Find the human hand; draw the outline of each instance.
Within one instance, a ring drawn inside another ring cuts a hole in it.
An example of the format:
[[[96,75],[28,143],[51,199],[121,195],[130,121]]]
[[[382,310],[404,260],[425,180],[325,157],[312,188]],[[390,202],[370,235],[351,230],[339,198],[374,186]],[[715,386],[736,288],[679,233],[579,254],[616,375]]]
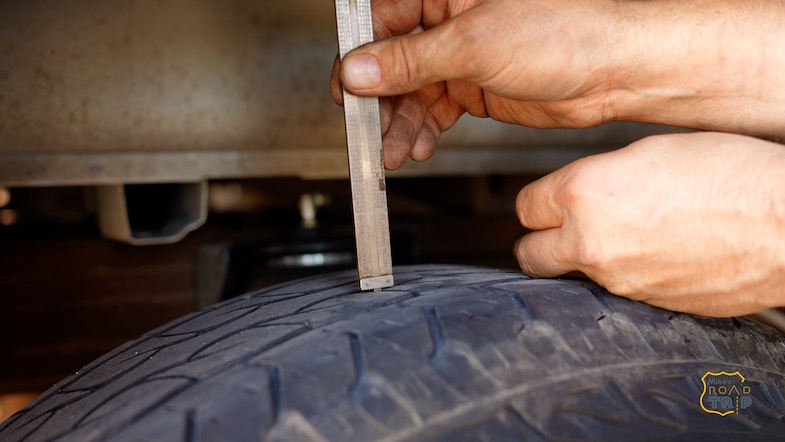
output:
[[[341,83],[354,94],[390,97],[382,101],[382,122],[385,165],[394,170],[409,157],[420,161],[431,157],[441,133],[451,127],[463,113],[535,127],[580,127],[593,126],[613,118],[612,112],[606,105],[607,79],[601,72],[610,53],[605,43],[611,12],[608,2],[599,1],[577,2],[546,0],[374,0],[373,6],[377,42],[349,53],[343,63],[336,62],[332,77],[332,91],[335,102],[342,102]]]
[[[740,2],[732,0],[698,0],[684,3],[544,0],[373,0],[374,26],[377,41],[349,53],[343,62],[335,65],[331,81],[334,100],[341,103],[341,83],[354,94],[389,97],[382,101],[382,122],[385,166],[395,170],[409,157],[419,161],[431,157],[441,133],[451,127],[463,113],[534,127],[589,127],[613,120],[637,121],[739,133],[772,138],[785,138],[781,117],[785,109],[785,47],[785,2]]]
[[[581,159],[525,187],[518,195],[517,212],[522,224],[535,231],[524,236],[516,245],[516,254],[523,271],[531,276],[551,277],[579,270],[613,293],[671,310],[720,317],[746,314],[777,306],[785,306],[785,146],[738,135],[707,133],[652,136],[617,151]]]

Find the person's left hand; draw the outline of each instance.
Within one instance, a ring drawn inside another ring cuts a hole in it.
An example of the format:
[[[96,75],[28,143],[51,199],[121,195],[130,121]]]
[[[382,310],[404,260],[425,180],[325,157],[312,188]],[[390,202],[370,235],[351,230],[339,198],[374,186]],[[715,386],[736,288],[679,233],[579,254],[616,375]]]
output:
[[[522,270],[531,276],[552,277],[578,270],[616,294],[671,310],[722,317],[746,314],[777,306],[785,306],[785,146],[739,135],[708,133],[652,136],[617,151],[581,159],[525,187],[517,198],[517,213],[523,225],[533,230],[516,244],[516,253]]]

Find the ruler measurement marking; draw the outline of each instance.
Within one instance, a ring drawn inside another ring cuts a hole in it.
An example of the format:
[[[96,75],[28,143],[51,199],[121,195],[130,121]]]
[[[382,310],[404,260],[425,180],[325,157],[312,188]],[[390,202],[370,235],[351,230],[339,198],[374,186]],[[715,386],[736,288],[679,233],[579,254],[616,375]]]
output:
[[[392,266],[385,179],[383,165],[379,105],[377,98],[355,96],[344,90],[344,110],[346,122],[347,142],[357,254],[358,273],[362,290],[379,289],[393,285]],[[338,30],[340,57],[344,57],[350,50],[373,40],[372,19],[370,0],[335,0]]]

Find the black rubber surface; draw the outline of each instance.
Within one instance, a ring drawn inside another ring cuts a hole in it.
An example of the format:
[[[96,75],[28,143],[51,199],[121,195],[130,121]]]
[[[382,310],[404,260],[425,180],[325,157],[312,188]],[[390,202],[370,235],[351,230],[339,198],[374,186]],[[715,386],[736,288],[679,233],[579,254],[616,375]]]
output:
[[[396,269],[396,287],[382,292],[357,292],[354,271],[296,281],[237,298],[178,320],[112,352],[44,393],[32,406],[11,418],[0,429],[0,441],[230,441],[312,441],[435,440],[439,441],[708,439],[713,440],[785,439],[785,340],[776,331],[744,319],[712,319],[676,314],[619,298],[588,282],[532,280],[519,273],[450,266],[421,266]],[[701,377],[708,371],[742,372],[751,391],[752,405],[728,416],[705,413],[700,407]]]

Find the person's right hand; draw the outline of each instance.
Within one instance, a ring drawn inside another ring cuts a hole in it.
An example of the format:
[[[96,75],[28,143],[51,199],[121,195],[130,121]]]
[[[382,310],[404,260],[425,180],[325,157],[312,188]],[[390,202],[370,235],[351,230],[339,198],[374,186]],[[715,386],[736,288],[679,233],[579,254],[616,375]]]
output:
[[[463,113],[534,127],[589,127],[613,120],[652,122],[767,137],[785,137],[781,116],[785,108],[785,45],[785,2],[740,2],[732,0],[697,0],[689,2],[586,0],[372,0],[376,41],[350,52],[333,70],[332,91],[335,102],[342,102],[341,84],[356,95],[391,97],[381,103],[385,166],[396,169],[409,157],[421,161],[431,156],[441,133],[451,127]]]
[[[359,95],[396,96],[393,100],[383,102],[385,163],[388,168],[397,168],[410,156],[417,161],[431,156],[441,133],[453,125],[463,113],[534,127],[583,127],[596,125],[615,118],[606,98],[610,85],[604,71],[611,55],[606,49],[613,46],[608,34],[613,2],[600,1],[512,0],[374,0],[373,7],[377,42],[350,53],[342,63],[336,63],[332,80],[332,93],[336,102],[341,103],[341,83],[350,91]]]

